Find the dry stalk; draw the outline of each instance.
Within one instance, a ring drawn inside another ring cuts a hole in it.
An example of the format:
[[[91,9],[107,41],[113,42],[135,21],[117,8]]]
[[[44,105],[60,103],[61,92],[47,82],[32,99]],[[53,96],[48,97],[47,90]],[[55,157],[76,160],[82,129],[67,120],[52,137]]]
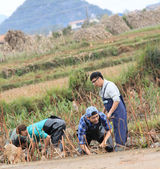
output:
[[[54,146],[53,148],[60,158],[64,158],[62,156]]]
[[[107,119],[107,123],[109,127],[110,132],[112,139],[113,142],[114,133],[112,133],[109,123],[110,123],[108,117]],[[114,141],[113,143],[113,152],[114,150]]]
[[[64,131],[64,133],[66,137],[66,138],[68,141],[68,142],[73,149],[76,153],[77,155],[81,155],[80,154],[76,149],[69,138],[67,133]]]
[[[3,110],[3,106],[1,104],[1,110],[2,116],[1,114],[2,118],[2,123],[3,121],[2,125],[4,125],[5,132],[8,139],[8,130],[7,129],[5,120]]]
[[[73,157],[73,153],[68,146],[65,146],[67,150],[66,152],[69,152],[71,156],[72,157]]]
[[[66,156],[65,142],[64,137],[62,135],[62,144],[64,156],[65,158]]]
[[[147,118],[146,112],[143,106],[142,96],[142,92],[140,88],[139,91],[139,93],[138,94],[142,108],[141,106],[141,113],[142,111],[145,115],[145,119],[146,127],[149,134],[149,128]],[[145,135],[147,142],[150,148],[150,146],[149,141],[146,135]],[[152,137],[149,135],[148,135],[152,142],[153,143],[154,143]]]

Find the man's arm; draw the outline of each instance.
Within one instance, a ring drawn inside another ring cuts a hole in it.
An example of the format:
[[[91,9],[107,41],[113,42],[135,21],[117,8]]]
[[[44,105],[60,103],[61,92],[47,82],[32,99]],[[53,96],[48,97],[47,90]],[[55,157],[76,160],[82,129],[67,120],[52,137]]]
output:
[[[105,147],[106,145],[107,140],[108,140],[111,135],[111,131],[112,127],[109,121],[104,113],[100,113],[100,115],[103,127],[105,128],[106,133],[102,142],[100,145],[100,147]]]
[[[86,127],[87,129],[86,122],[85,123],[84,118],[81,118],[79,123],[78,130],[78,137],[80,148],[88,155],[92,154],[91,153],[86,144],[86,140],[87,142],[86,137]]]
[[[108,139],[111,135],[111,131],[110,130],[108,131],[107,132],[102,142],[102,143],[98,146],[102,148],[106,147],[106,143]]]
[[[104,106],[102,113],[103,112],[105,115],[107,112],[107,111]]]
[[[50,141],[50,136],[48,135],[44,140],[44,147],[42,151],[42,155],[45,154],[47,146],[49,145]]]
[[[112,106],[109,112],[107,114],[106,112],[107,118],[110,118],[113,112],[115,111],[119,104],[119,101],[114,101]]]
[[[30,144],[29,149],[31,146],[31,156],[35,155],[34,154],[35,149],[36,145],[36,143],[32,140],[34,139],[30,139]]]
[[[87,155],[91,155],[91,153],[87,146],[85,144],[81,144],[80,146],[83,151],[86,152]]]

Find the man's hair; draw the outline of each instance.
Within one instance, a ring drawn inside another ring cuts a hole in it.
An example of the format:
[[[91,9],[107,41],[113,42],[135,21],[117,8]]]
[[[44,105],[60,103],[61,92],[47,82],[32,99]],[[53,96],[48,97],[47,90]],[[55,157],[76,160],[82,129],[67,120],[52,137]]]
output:
[[[91,113],[91,116],[98,114],[95,110],[94,112]]]
[[[90,76],[90,81],[91,81],[95,78],[101,77],[103,80],[103,74],[102,76],[101,72],[93,72]]]
[[[17,126],[16,131],[17,134],[21,134],[21,131],[25,131],[27,127],[26,126],[25,124],[20,124],[22,125]]]

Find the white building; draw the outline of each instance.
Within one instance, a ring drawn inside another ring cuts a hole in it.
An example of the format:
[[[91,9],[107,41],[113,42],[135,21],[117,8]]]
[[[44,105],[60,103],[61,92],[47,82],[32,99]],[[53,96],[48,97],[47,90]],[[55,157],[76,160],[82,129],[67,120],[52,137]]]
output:
[[[85,21],[86,20],[79,20],[75,21],[71,22],[70,21],[69,26],[71,26],[72,31],[73,30],[81,28]]]

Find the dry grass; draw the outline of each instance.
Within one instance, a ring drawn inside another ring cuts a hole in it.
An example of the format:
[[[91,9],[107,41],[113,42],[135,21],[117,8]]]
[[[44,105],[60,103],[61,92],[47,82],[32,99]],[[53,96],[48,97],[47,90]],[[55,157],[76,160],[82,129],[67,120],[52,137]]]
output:
[[[14,164],[20,162],[26,162],[25,157],[25,155],[22,149],[20,148],[22,147],[17,147],[12,144],[9,144],[5,145],[4,155],[8,160],[10,163],[10,164]]]
[[[2,92],[1,92],[0,96],[0,100],[5,100],[6,102],[10,102],[18,98],[23,96],[24,97],[28,97],[37,96],[35,97],[41,96],[46,93],[46,90],[50,90],[51,88],[64,87],[68,87],[68,79],[67,77],[65,78],[58,79],[56,80],[48,81],[41,83],[36,84],[34,85],[30,85],[18,88],[12,89]],[[124,70],[128,70],[127,69],[130,65],[135,64],[134,62],[131,62],[120,65],[118,65],[111,67],[97,70],[100,71],[107,77],[111,78],[115,78],[119,76]]]
[[[135,65],[135,62],[128,62],[130,63],[126,63],[119,65],[117,65],[115,66],[102,69],[100,69],[96,70],[102,72],[102,74],[106,77],[114,79],[115,78],[119,76],[123,71],[127,71],[128,67],[132,65]]]
[[[129,144],[127,148],[128,149],[140,148],[147,147],[152,147],[156,142],[160,140],[159,133],[158,122],[159,121],[154,119],[154,125],[150,126],[149,124],[152,120],[153,123],[153,119],[159,112],[160,103],[159,100],[159,94],[157,91],[155,98],[155,103],[156,107],[152,110],[152,104],[150,98],[149,100],[145,99],[147,94],[145,90],[140,86],[136,85],[136,89],[133,87],[127,87],[123,94],[126,96],[125,101],[127,106],[128,118],[129,124],[133,124],[133,127],[129,128],[129,140],[128,138]],[[41,154],[40,150],[37,151],[36,158],[31,160],[55,159],[59,158],[72,157],[79,156],[80,155],[77,151],[78,139],[77,141],[76,130],[77,129],[75,121],[73,120],[76,115],[78,119],[78,121],[84,112],[78,108],[81,106],[77,103],[78,109],[76,110],[71,111],[70,115],[64,113],[63,118],[66,122],[68,128],[69,128],[65,133],[66,137],[63,141],[63,148],[64,152],[63,153],[57,152],[51,144],[48,148],[48,151],[45,156],[45,157]],[[81,105],[85,105],[86,107],[86,102],[87,102],[99,108],[98,101],[100,99],[97,95],[96,100],[96,102],[94,102],[95,96],[94,92],[89,94],[91,95],[86,95],[86,100],[81,100]],[[99,149],[98,145],[92,144],[94,145],[89,147],[90,151],[97,154],[100,154],[106,152],[103,150]],[[152,100],[152,95],[155,94],[151,91],[154,86],[150,89],[150,93],[147,95],[151,97]],[[3,131],[5,127],[5,120],[3,120]],[[142,118],[142,114],[143,116],[143,121]],[[3,113],[2,116],[3,118]]]
[[[43,52],[37,52],[37,54],[39,53],[38,57],[31,57],[32,53],[30,51],[25,58],[23,55],[21,56],[20,57],[18,52],[17,52],[14,54],[16,58],[19,56],[19,58],[23,57],[23,59],[16,59],[11,61],[10,63],[9,59],[6,64],[5,62],[0,64],[0,70],[2,70],[6,68],[15,68],[20,66],[21,67],[25,66],[29,64],[33,64],[39,62],[43,62],[47,60],[53,59],[54,57],[58,57],[70,55],[77,55],[80,51],[80,49],[72,49],[67,46],[66,41],[63,45],[62,40],[56,39],[55,38],[54,43],[52,41],[50,42],[57,45],[58,43],[58,49],[56,49],[50,54],[40,54]],[[152,30],[147,30],[143,32],[142,31],[132,32],[127,32],[127,33],[116,36],[113,36],[107,39],[108,40],[104,40],[93,42],[91,42],[89,47],[87,47],[83,48],[83,52],[86,52],[91,51],[97,48],[102,48],[107,47],[103,44],[113,45],[122,41],[126,40],[131,41],[137,38],[142,38],[142,39],[148,36],[155,35],[159,35],[160,33],[160,32],[159,28]],[[42,42],[47,44],[47,42],[46,41]]]
[[[153,137],[157,135],[159,131],[151,132],[151,128],[149,127],[148,123],[151,119],[151,113],[158,114],[160,105],[158,93],[157,96],[156,105],[154,110],[151,109],[151,100],[146,100],[144,103],[145,94],[144,90],[136,84],[137,89],[134,94],[135,89],[129,88],[124,91],[125,99],[127,107],[128,115],[128,119],[130,123],[132,123],[135,128],[132,127],[134,131],[130,130],[129,132],[131,136],[130,138],[131,140],[130,148],[133,148],[135,145],[142,148],[146,142],[149,148],[154,141]],[[71,111],[69,115],[63,112],[63,118],[66,122],[68,127],[72,129],[72,134],[66,132],[66,137],[64,147],[64,151],[65,157],[69,156],[73,157],[79,155],[76,150],[77,144],[77,138],[73,133],[76,133],[76,123],[75,116],[79,120],[82,114],[84,114],[86,106],[87,106],[86,102],[95,106],[98,108],[102,108],[99,103],[100,98],[93,93],[85,97],[85,102],[82,97],[82,99],[78,106],[83,105],[83,109],[79,109],[78,111]],[[7,91],[1,93],[0,100],[4,100],[8,102],[12,101],[20,97],[30,97],[35,96],[39,97],[46,93],[46,90],[56,87],[68,87],[68,78],[63,78],[56,80],[43,82],[35,85],[31,85]],[[120,73],[127,69],[131,65],[136,63],[131,62],[124,64],[97,70],[102,72],[105,77],[113,79],[119,77]],[[149,33],[150,36],[152,31],[149,31],[144,33],[143,32],[139,32],[129,35],[130,34],[125,34],[121,36],[114,37],[112,40],[112,43],[123,40],[129,40],[127,39],[133,40],[137,37],[142,36],[140,37],[144,37]],[[49,146],[49,151],[45,158],[52,159],[56,157],[60,158],[64,158],[60,154],[50,147]],[[5,118],[2,119],[1,128],[2,133],[8,132],[4,128],[6,129]],[[37,156],[37,160],[43,159],[41,154],[38,150]],[[142,123],[140,116],[143,113],[143,118],[144,126]],[[155,32],[160,33],[160,30],[153,31],[155,35]],[[66,48],[63,52],[70,52]],[[59,108],[55,112],[59,112]],[[31,118],[27,116],[26,118]],[[49,55],[45,57],[49,57]],[[100,153],[99,151],[96,152]],[[36,111],[35,114],[36,117]],[[22,115],[19,116],[22,117]],[[56,103],[55,106],[56,108]],[[3,113],[2,116],[3,117]]]
[[[46,94],[46,91],[52,88],[64,87],[69,86],[65,84],[68,84],[68,78],[64,78],[62,79],[55,80],[51,81],[48,81],[34,85],[31,85],[18,88],[9,90],[7,91],[5,91],[0,94],[0,98],[1,98],[0,100],[4,100],[8,102],[10,102],[20,97],[31,97],[36,96],[34,97],[42,96],[45,92]]]

